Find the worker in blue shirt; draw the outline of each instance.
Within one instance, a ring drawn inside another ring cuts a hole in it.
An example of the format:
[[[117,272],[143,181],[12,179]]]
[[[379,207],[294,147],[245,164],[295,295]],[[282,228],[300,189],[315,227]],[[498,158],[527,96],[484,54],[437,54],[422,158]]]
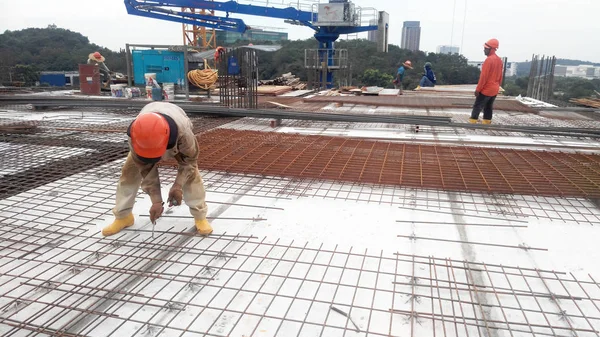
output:
[[[399,66],[396,76],[393,82],[395,86],[396,87],[394,88],[399,90],[398,95],[402,95],[403,93],[403,87],[402,83],[404,76],[405,72],[405,68],[412,69],[413,69],[412,64],[410,60],[408,60]]]
[[[427,62],[424,67],[425,73],[422,78],[420,82],[420,87],[434,87],[436,83],[436,78],[434,73],[431,68],[432,68],[431,62]]]

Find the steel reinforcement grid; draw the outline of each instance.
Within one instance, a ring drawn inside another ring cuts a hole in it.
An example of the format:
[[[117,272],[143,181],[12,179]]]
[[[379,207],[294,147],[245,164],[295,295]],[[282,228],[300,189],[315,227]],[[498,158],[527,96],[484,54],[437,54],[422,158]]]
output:
[[[136,116],[130,112],[115,113],[88,111],[63,111],[41,113],[12,111],[0,115],[0,155],[2,159],[0,163],[0,198],[4,198],[21,192],[107,163],[125,157],[129,150],[127,143],[126,129]],[[195,132],[199,133],[233,121],[238,118],[191,117]]]
[[[264,238],[224,232],[222,228],[209,237],[198,236],[191,230],[171,224],[174,219],[165,214],[161,227],[136,226],[109,238],[101,238],[94,224],[109,218],[122,159],[0,200],[0,334],[4,336],[41,335],[74,336],[350,336],[358,334],[366,336],[487,336],[497,333],[514,336],[597,336],[600,329],[600,285],[592,274],[584,277],[558,271],[418,255],[378,250],[359,250],[349,247]],[[267,209],[271,212],[283,212],[282,208],[270,207],[270,200],[294,195],[281,180],[204,172],[209,202],[220,204],[218,195],[251,195],[253,203],[236,202],[229,205],[240,210]],[[251,223],[268,219],[239,217],[233,212],[210,217],[215,225],[237,222]],[[170,184],[175,176],[175,169],[161,168],[162,183]],[[527,226],[522,221],[503,221],[508,232]],[[538,248],[495,245],[493,249],[525,251]],[[488,226],[484,215],[480,222],[468,226]],[[410,240],[433,240],[429,237],[416,236]],[[425,223],[412,222],[414,226],[432,226]],[[494,245],[490,243],[472,242],[481,245]]]
[[[346,181],[459,191],[571,197],[600,197],[600,156],[593,154],[576,154],[523,150],[407,144],[363,139],[220,129],[216,129],[199,136],[200,152],[198,163],[202,169],[273,176],[278,176]],[[174,164],[167,161],[164,165]]]
[[[583,278],[557,271],[371,250],[358,250],[314,243],[300,243],[221,233],[208,237],[195,236],[193,232],[170,228],[152,233],[147,229],[130,229],[110,239],[102,238],[89,227],[90,222],[106,216],[111,204],[115,181],[114,164],[97,169],[97,179],[81,173],[0,202],[0,243],[0,331],[4,337],[30,334],[70,336],[339,336],[363,335],[369,336],[490,336],[496,333],[513,336],[597,336],[600,328],[600,285],[592,275]]]

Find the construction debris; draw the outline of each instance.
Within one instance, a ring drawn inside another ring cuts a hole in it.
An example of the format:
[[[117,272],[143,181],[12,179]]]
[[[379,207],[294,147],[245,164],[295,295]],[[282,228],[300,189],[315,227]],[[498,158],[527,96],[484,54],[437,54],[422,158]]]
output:
[[[22,122],[16,122],[4,123],[0,124],[0,133],[9,133],[13,134],[30,133],[34,133],[37,131],[38,127],[37,123],[33,121],[24,121]]]
[[[570,102],[573,103],[583,106],[596,108],[600,108],[600,99],[596,98],[581,98],[579,99],[570,99]]]
[[[358,326],[354,321],[350,315],[343,311],[337,308],[332,305],[331,307],[330,305],[330,309],[348,318],[350,321],[354,326],[356,330],[356,332],[360,332],[360,328]]]
[[[286,73],[281,76],[276,78],[272,80],[263,80],[259,81],[259,86],[265,85],[276,86],[288,86],[292,88],[292,90],[302,90],[306,88],[306,83],[301,82],[301,80],[291,73]]]
[[[292,107],[287,105],[276,102],[270,101],[266,102],[270,104],[271,104],[278,108],[288,109],[292,109]]]
[[[273,96],[277,96],[292,91],[292,87],[288,86],[265,85],[262,85],[257,87],[257,91],[258,95]]]

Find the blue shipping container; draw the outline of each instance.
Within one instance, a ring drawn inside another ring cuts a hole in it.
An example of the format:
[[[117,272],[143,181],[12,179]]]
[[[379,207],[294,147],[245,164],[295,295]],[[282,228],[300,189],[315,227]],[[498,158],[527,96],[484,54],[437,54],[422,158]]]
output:
[[[44,84],[46,83],[50,85],[51,86],[57,86],[62,87],[66,85],[66,77],[64,73],[41,73],[40,76],[40,81],[39,79],[40,84]]]
[[[145,81],[144,74],[149,73],[156,73],[158,83],[180,83],[180,81],[185,79],[184,54],[183,52],[176,52],[164,50],[133,50],[132,53],[134,80],[136,85],[144,85]]]

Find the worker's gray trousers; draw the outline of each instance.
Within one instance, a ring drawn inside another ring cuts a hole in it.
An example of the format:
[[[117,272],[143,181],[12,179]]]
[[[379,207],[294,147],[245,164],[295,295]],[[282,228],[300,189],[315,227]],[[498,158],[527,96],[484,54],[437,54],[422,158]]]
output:
[[[132,158],[130,153],[127,158],[125,163],[122,169],[122,173],[117,186],[115,206],[113,209],[113,213],[117,219],[124,218],[132,212],[135,201],[142,179],[141,175]],[[186,204],[189,208],[192,215],[196,220],[201,220],[206,219],[207,211],[207,206],[205,200],[205,190],[202,178],[197,168],[194,174],[182,185],[183,197]]]

